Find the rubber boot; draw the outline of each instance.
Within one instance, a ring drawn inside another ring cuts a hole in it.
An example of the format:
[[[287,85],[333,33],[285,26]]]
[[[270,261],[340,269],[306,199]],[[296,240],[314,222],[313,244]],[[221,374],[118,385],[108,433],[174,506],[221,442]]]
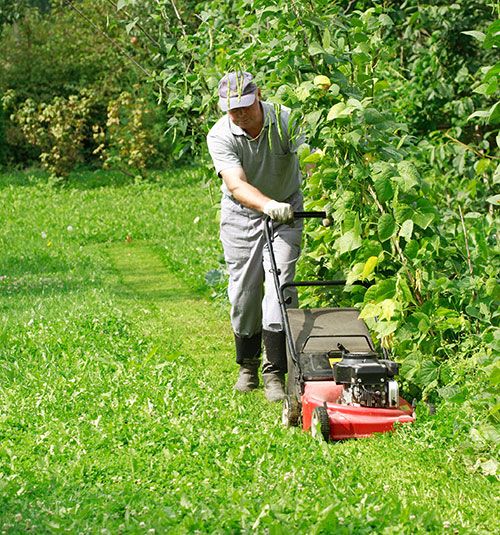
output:
[[[236,360],[240,367],[238,379],[234,387],[234,389],[240,392],[249,392],[259,387],[259,373],[261,350],[262,334],[258,333],[250,337],[242,337],[235,334]]]
[[[259,384],[259,374],[260,360],[256,361],[249,361],[244,363],[240,365],[238,379],[235,385],[234,384],[234,389],[240,392],[248,392],[258,388]]]
[[[284,384],[285,385],[284,375],[273,373],[269,374],[263,375],[264,387],[264,391],[266,399],[270,402],[277,402],[283,400],[285,396]]]
[[[284,331],[273,331],[263,330],[263,339],[265,351],[265,358],[262,372],[266,399],[271,402],[276,402],[284,399],[285,395],[285,375],[287,370],[286,340]]]

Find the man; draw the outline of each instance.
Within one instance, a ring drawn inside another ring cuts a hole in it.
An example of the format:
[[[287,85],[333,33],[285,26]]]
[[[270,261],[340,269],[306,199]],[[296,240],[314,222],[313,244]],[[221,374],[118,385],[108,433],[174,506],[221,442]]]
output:
[[[220,109],[228,113],[211,128],[207,138],[208,146],[216,171],[223,181],[222,190],[220,235],[229,272],[228,294],[231,305],[231,322],[235,337],[236,361],[240,367],[236,390],[245,392],[258,388],[262,341],[266,350],[262,371],[266,398],[270,401],[278,401],[284,398],[284,379],[286,371],[286,345],[280,308],[270,269],[269,255],[263,232],[263,220],[268,215],[274,222],[274,247],[281,284],[293,280],[296,262],[299,257],[302,225],[293,221],[293,211],[302,210],[302,197],[300,189],[301,176],[296,152],[300,141],[293,139],[289,126],[289,110],[282,107],[278,110],[271,104],[261,101],[261,93],[248,72],[231,72],[221,79],[218,89]],[[289,288],[287,296],[296,304],[296,291]]]

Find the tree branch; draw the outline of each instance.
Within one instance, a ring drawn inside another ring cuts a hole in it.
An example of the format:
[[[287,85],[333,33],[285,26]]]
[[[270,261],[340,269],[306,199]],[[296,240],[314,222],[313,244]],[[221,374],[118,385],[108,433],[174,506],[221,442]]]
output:
[[[136,25],[139,29],[157,48],[161,48],[161,47],[160,43],[153,38],[150,34],[141,24],[137,23]],[[112,0],[107,0],[108,3],[114,7],[116,11],[118,11],[117,6],[117,4]],[[122,9],[123,12],[127,17],[132,18],[130,14],[124,9]]]
[[[488,155],[480,152],[474,148],[469,145],[468,145],[453,137],[447,132],[443,135],[455,143],[472,152],[478,156],[482,158],[488,158],[494,160],[498,160],[499,158],[497,157]]]
[[[73,4],[71,0],[65,0],[66,4],[77,13],[93,28],[104,37],[118,50],[141,71],[150,78],[152,78],[152,74],[136,61],[126,50],[123,46],[113,39]],[[159,85],[156,81],[155,83]]]

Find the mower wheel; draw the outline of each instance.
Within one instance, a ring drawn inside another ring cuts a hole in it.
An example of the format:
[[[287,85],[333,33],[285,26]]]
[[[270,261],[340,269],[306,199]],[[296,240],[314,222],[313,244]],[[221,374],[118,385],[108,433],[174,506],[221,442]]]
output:
[[[311,419],[311,434],[314,439],[319,440],[323,440],[328,442],[330,438],[330,421],[327,410],[322,406],[317,406],[313,411]]]
[[[284,426],[289,427],[294,427],[299,425],[301,410],[300,404],[294,396],[286,395],[283,401],[282,414],[282,422]]]

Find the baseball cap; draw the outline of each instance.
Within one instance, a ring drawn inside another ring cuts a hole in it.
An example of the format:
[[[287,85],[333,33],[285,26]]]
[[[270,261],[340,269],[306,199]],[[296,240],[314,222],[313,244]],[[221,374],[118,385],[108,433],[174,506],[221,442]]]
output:
[[[237,108],[249,106],[254,103],[258,88],[254,82],[251,74],[247,72],[236,71],[228,73],[220,80],[218,88],[219,100],[219,106],[223,112]]]

